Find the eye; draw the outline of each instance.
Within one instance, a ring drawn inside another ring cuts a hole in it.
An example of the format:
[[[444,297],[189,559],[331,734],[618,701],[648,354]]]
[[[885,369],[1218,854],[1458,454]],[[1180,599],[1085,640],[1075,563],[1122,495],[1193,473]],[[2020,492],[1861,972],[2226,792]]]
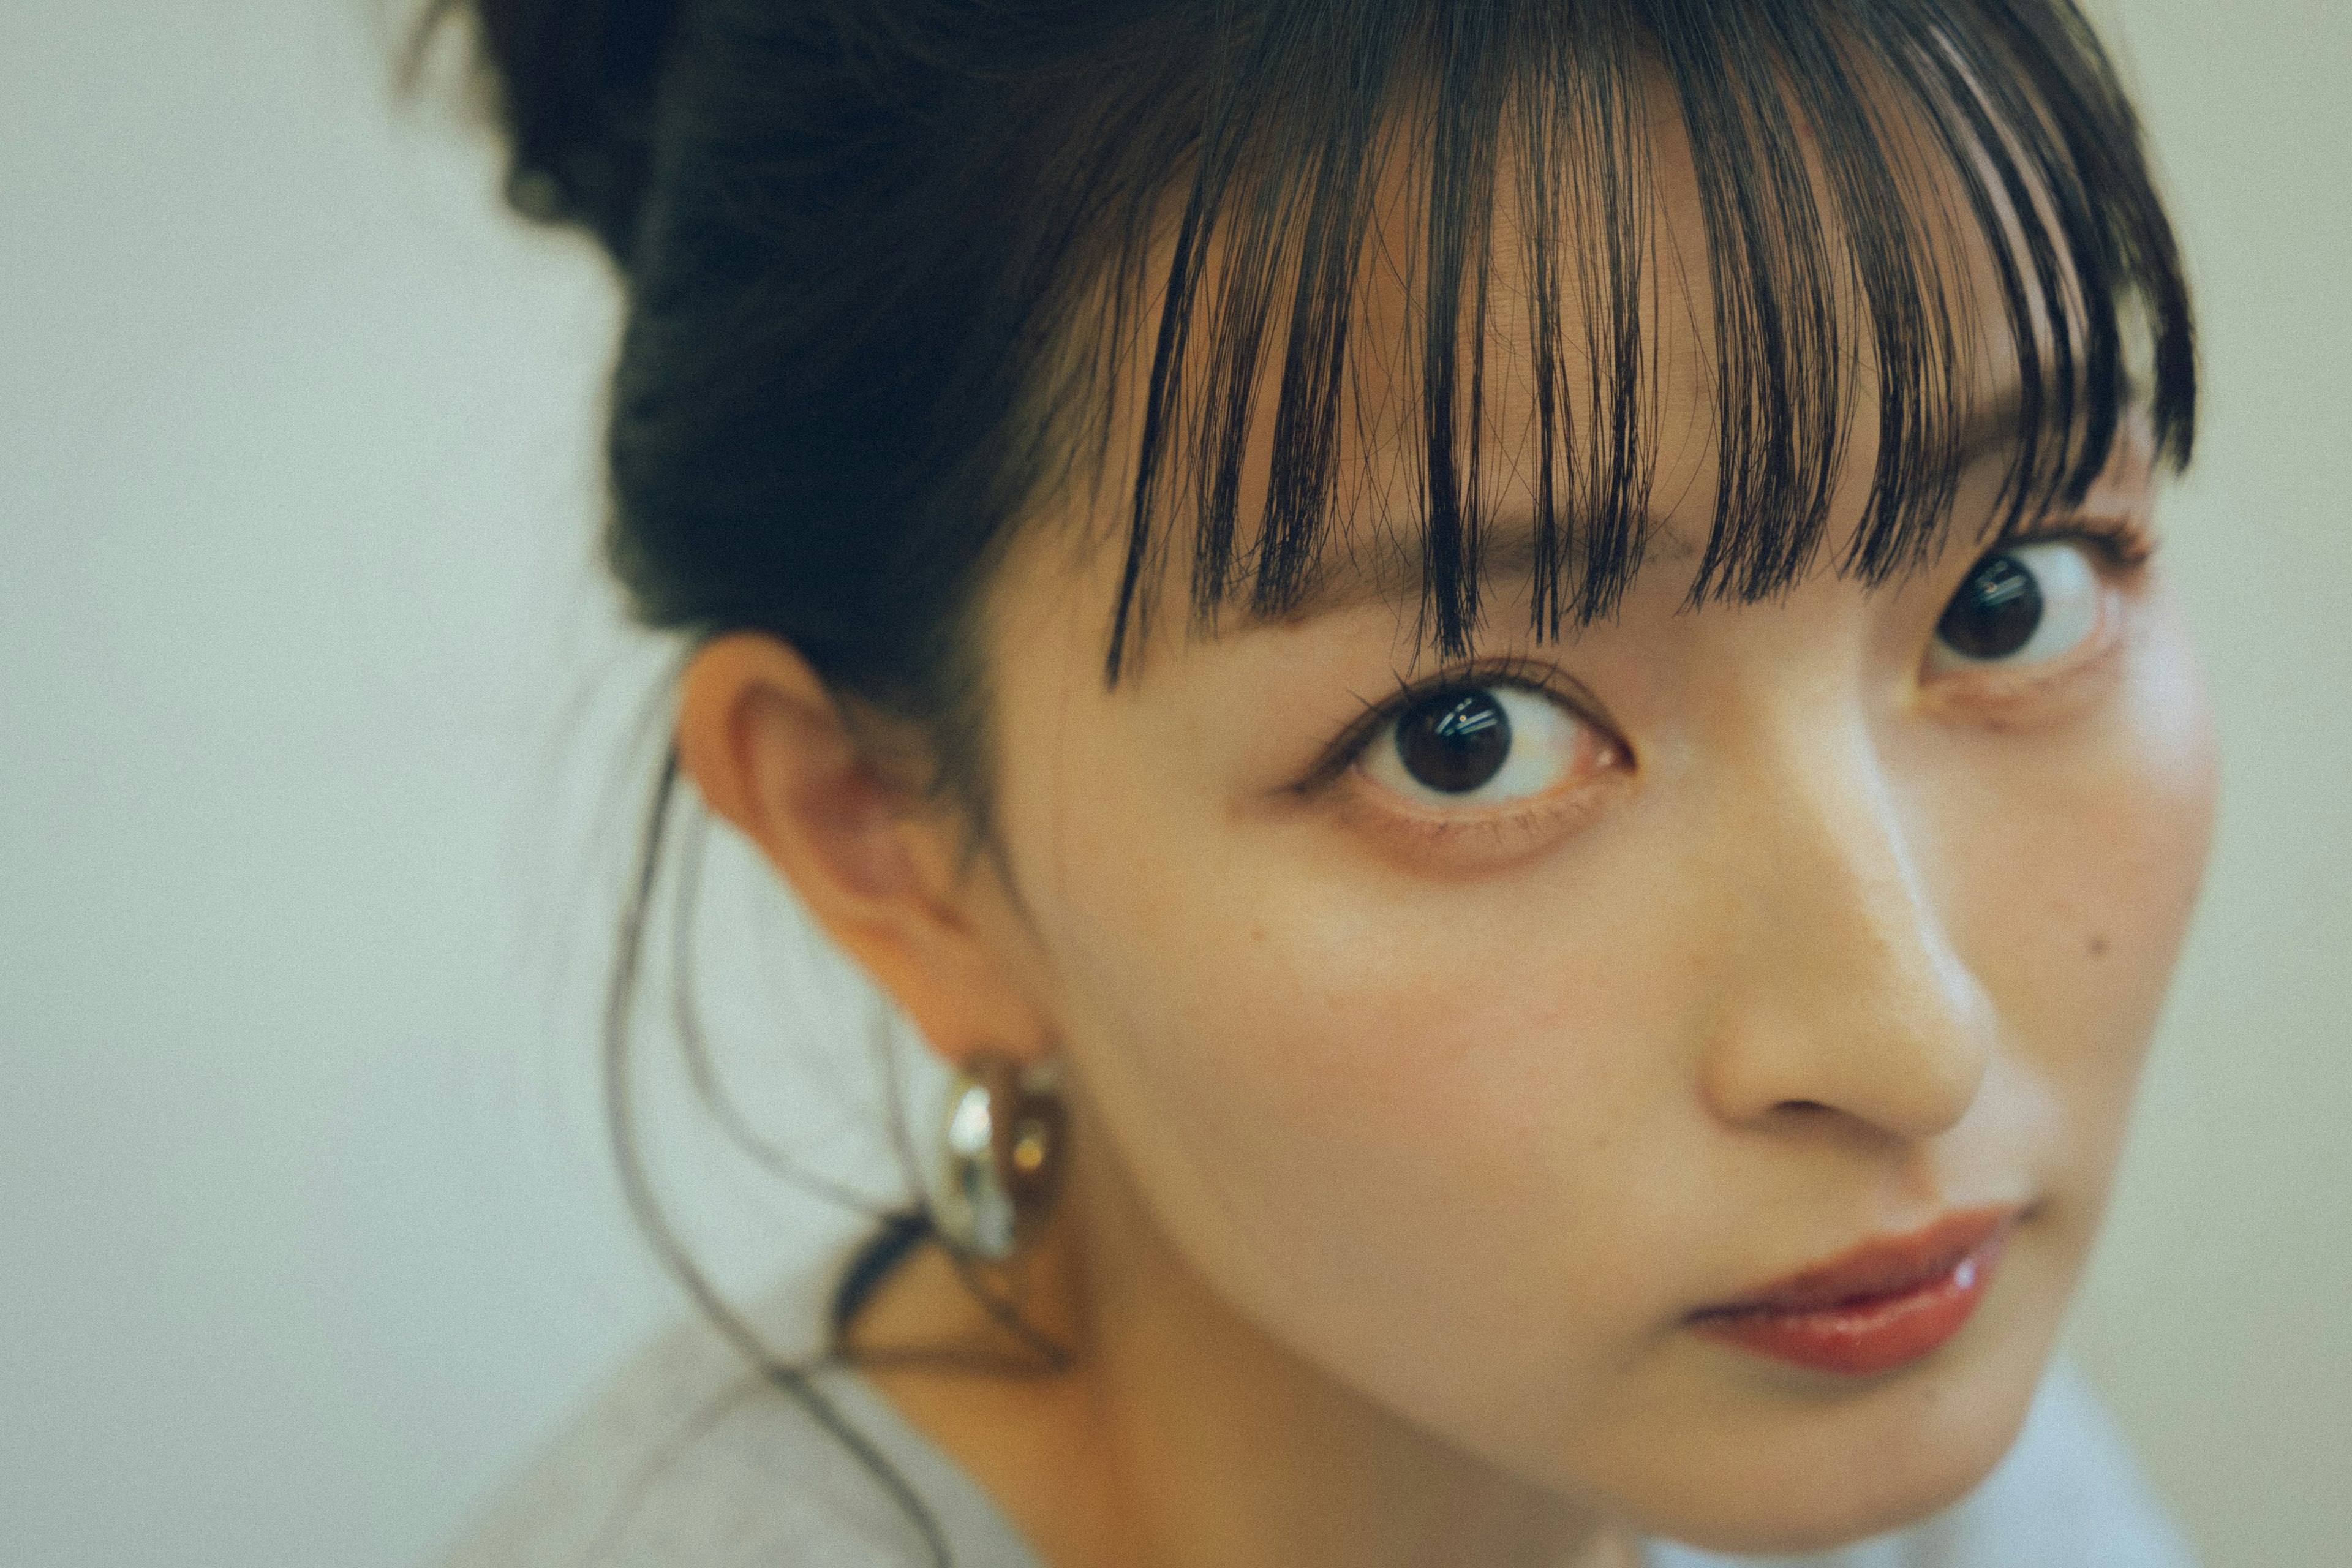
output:
[[[1374,782],[1417,805],[1442,806],[1487,806],[1536,795],[1556,787],[1574,771],[1582,724],[1553,700],[1520,686],[1493,685],[1471,688],[1449,688],[1413,702],[1372,734],[1361,765]]]
[[[1979,560],[1945,608],[1937,626],[1929,667],[1941,671],[1998,664],[2012,667],[2041,663],[2062,658],[2084,644],[2100,627],[2103,585],[2083,541],[2055,540],[2014,545]]]

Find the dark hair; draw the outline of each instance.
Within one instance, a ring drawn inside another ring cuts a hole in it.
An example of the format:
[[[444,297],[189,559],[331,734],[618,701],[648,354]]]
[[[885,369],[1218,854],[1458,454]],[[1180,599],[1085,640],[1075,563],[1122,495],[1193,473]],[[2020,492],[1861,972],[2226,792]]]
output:
[[[1235,594],[1278,611],[1310,582],[1329,513],[1370,201],[1400,122],[1423,189],[1416,437],[1431,634],[1458,650],[1478,614],[1479,449],[1491,207],[1516,195],[1530,242],[1540,616],[1550,628],[1607,614],[1641,560],[1656,408],[1644,323],[1648,115],[1663,83],[1690,140],[1713,266],[1721,483],[1694,595],[1756,599],[1782,590],[1816,558],[1862,354],[1837,291],[1851,279],[1875,365],[1882,433],[1871,503],[1839,565],[1874,582],[1916,561],[1944,523],[1968,305],[1940,269],[1928,179],[1948,178],[1993,256],[2027,404],[2011,510],[2086,484],[2105,458],[2126,396],[2126,301],[2147,324],[2158,449],[2178,465],[2189,451],[2195,384],[2187,289],[2131,110],[2088,26],[2064,0],[436,0],[478,19],[512,153],[509,195],[531,216],[585,226],[620,265],[630,305],[611,402],[609,557],[645,621],[694,636],[755,628],[790,641],[839,689],[938,726],[954,782],[977,786],[972,673],[959,641],[976,584],[1024,503],[1068,458],[1137,325],[1154,357],[1108,670],[1113,676],[1170,549],[1169,511],[1189,518],[1192,605],[1202,619]],[[1262,519],[1237,518],[1242,449],[1273,380],[1274,480]],[[1945,167],[1911,167],[1897,116],[1914,116]],[[1521,150],[1516,192],[1496,190],[1505,138]],[[1807,173],[1800,123],[1815,139],[1824,189]],[[1559,266],[1561,238],[1592,264]],[[1157,322],[1136,319],[1164,283]]]
[[[1487,303],[1498,206],[1514,203],[1529,301],[1538,626],[1547,635],[1611,614],[1643,558],[1658,413],[1652,332],[1651,125],[1664,112],[1688,140],[1709,260],[1719,465],[1712,531],[1689,588],[1692,602],[1770,597],[1834,549],[1838,570],[1874,584],[1918,564],[1946,531],[1978,308],[2006,320],[2022,396],[2020,442],[1993,530],[2085,489],[2107,458],[2125,405],[2144,398],[2163,458],[2188,461],[2196,394],[2189,301],[2131,107],[2073,0],[432,0],[426,20],[471,17],[512,155],[508,192],[522,212],[593,233],[625,280],[628,316],[611,393],[609,558],[645,622],[696,638],[751,628],[790,642],[844,696],[921,726],[944,787],[988,821],[983,690],[969,633],[978,587],[1028,506],[1073,476],[1128,473],[1122,590],[1106,625],[1106,679],[1116,680],[1166,574],[1181,570],[1196,626],[1233,602],[1278,614],[1322,569],[1360,353],[1355,309],[1379,181],[1403,171],[1415,182],[1403,431],[1415,457],[1424,635],[1457,653],[1479,620]],[[1869,502],[1849,540],[1824,537],[1852,413],[1873,399],[1880,432]],[[1139,449],[1109,464],[1109,393],[1126,382],[1150,354]],[[1273,477],[1262,515],[1239,515],[1246,438],[1271,423]],[[1948,264],[1958,234],[1990,255],[1999,300],[1975,301]],[[634,934],[615,996],[635,982]]]

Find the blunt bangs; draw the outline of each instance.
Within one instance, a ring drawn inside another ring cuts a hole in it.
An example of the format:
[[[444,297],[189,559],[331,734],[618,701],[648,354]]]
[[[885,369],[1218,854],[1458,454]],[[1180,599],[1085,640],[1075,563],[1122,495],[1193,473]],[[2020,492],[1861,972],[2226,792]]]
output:
[[[1412,469],[1423,638],[1446,658],[1464,653],[1481,617],[1481,545],[1493,523],[1494,376],[1513,375],[1532,410],[1514,472],[1530,495],[1535,630],[1547,637],[1610,616],[1643,563],[1659,452],[1655,126],[1678,126],[1702,217],[1706,265],[1695,304],[1712,320],[1713,517],[1687,602],[1759,601],[1786,591],[1820,559],[1856,412],[1874,404],[1877,439],[1867,500],[1835,569],[1874,586],[1926,561],[1948,533],[1977,349],[2003,325],[2018,390],[2016,446],[1987,539],[2084,491],[2107,461],[2126,405],[2145,400],[2159,458],[2178,470],[2190,456],[2196,357],[2186,284],[2130,108],[2089,26],[2066,0],[1506,0],[1442,4],[1357,0],[1355,4],[1215,8],[1197,91],[1172,94],[1189,119],[1167,226],[1129,222],[1108,262],[1102,342],[1150,353],[1105,676],[1115,683],[1163,577],[1182,571],[1195,632],[1231,605],[1276,618],[1297,606],[1328,560],[1347,434],[1367,430],[1367,367],[1403,388],[1391,429]],[[1384,184],[1403,171],[1410,186],[1404,283],[1412,302],[1403,342],[1376,342],[1363,297]],[[1523,293],[1526,363],[1498,367],[1488,353],[1499,243]],[[1252,438],[1267,470],[1262,512],[1242,516]],[[1960,256],[1988,257],[1991,299],[1961,276]]]

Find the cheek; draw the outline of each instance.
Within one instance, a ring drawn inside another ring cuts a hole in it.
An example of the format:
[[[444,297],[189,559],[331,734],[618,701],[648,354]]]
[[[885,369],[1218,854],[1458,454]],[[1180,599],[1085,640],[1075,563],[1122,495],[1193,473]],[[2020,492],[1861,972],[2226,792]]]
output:
[[[2215,768],[2208,708],[2191,655],[2168,608],[2158,602],[2136,637],[2116,700],[2080,731],[2038,742],[2008,736],[1988,742],[1980,763],[1957,762],[1951,771],[1968,785],[1940,797],[1938,842],[1960,849],[1943,868],[1945,900],[1965,957],[1996,1003],[2011,1049],[2055,1096],[2067,1124],[2062,1147],[2079,1191],[2082,1227],[2095,1222],[2119,1146],[2146,1046],[2156,1020],[2203,872],[2213,815]]]
[[[1063,962],[1066,1037],[1095,1119],[1148,1210],[1186,1260],[1248,1318],[1344,1380],[1440,1427],[1490,1424],[1498,1411],[1534,1403],[1555,1412],[1591,1405],[1601,1368],[1664,1313],[1656,1255],[1685,1195],[1644,1176],[1690,1137],[1687,1088],[1666,1054],[1637,1048],[1674,1033],[1650,947],[1590,911],[1628,903],[1553,868],[1528,876],[1525,889],[1401,888],[1386,897],[1277,834],[1255,840],[1184,822],[1171,811],[1118,813],[1136,827],[1115,835],[1072,834],[1072,859],[1090,866],[1040,918]]]

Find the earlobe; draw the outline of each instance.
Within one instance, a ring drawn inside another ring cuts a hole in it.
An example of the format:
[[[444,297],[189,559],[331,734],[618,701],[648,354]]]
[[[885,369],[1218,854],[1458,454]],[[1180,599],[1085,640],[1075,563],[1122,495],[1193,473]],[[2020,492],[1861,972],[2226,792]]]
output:
[[[913,809],[907,785],[879,769],[813,667],[787,644],[761,634],[738,633],[715,639],[697,651],[681,678],[677,736],[680,763],[711,809],[741,832],[796,891],[812,916],[899,1004],[939,1052],[955,1061],[979,1049],[1004,1050],[1026,1058],[1044,1054],[1046,1033],[1025,1000],[1004,978],[995,952],[950,883],[952,825]]]

